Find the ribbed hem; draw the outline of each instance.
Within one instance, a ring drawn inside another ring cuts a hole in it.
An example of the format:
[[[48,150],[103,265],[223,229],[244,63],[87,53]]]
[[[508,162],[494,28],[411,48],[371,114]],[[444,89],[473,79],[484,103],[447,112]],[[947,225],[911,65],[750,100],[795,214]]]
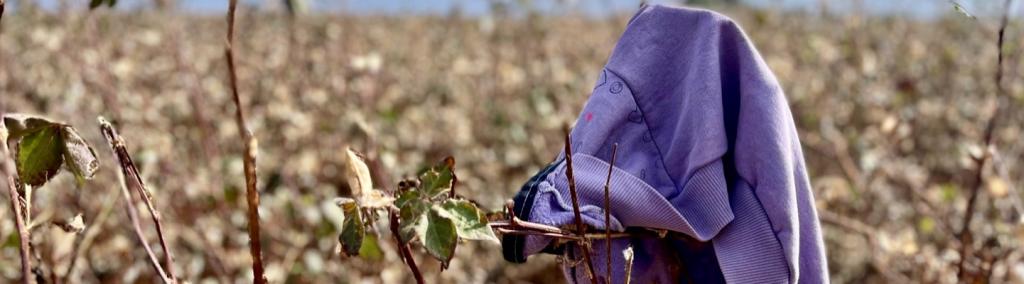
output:
[[[694,237],[703,242],[711,239],[734,218],[733,211],[730,205],[728,191],[728,186],[725,180],[722,161],[717,160],[696,170],[686,182],[680,194],[674,196],[670,202],[690,224],[694,228]]]
[[[665,229],[684,233],[702,241],[710,240],[733,218],[728,199],[724,176],[714,176],[716,172],[721,175],[721,163],[716,163],[696,172],[681,195],[690,197],[681,200],[686,202],[680,208],[667,200],[655,189],[640,179],[618,168],[613,169],[611,184],[612,215],[624,227],[641,227]],[[573,155],[574,171],[581,207],[603,206],[604,188],[609,164],[600,159],[590,155],[578,153]],[[572,211],[564,163],[557,171],[549,175],[548,180],[556,188],[564,210]],[[601,228],[604,224],[591,224]],[[552,221],[572,221],[570,220],[548,220]],[[595,220],[602,221],[603,217]]]
[[[732,196],[732,204],[738,217],[722,230],[713,242],[716,254],[725,279],[729,283],[790,283],[794,280],[790,275],[790,270],[780,242],[773,230],[770,222],[762,206],[754,194],[753,189],[743,181],[739,179],[736,183]]]

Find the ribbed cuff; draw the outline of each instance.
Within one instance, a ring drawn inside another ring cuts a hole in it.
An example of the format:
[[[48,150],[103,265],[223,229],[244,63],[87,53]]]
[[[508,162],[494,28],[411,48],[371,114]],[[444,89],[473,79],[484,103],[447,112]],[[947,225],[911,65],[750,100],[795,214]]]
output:
[[[717,160],[698,169],[686,180],[682,190],[678,195],[671,197],[670,202],[690,224],[694,231],[692,236],[701,241],[708,241],[718,234],[726,225],[735,218],[729,201],[728,186],[726,182],[721,160]]]

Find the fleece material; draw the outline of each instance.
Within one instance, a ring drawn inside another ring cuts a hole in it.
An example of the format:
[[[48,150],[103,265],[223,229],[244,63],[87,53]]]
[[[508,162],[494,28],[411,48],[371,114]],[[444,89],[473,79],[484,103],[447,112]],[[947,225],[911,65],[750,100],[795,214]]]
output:
[[[795,125],[783,92],[771,71],[739,26],[729,18],[711,11],[654,5],[643,7],[629,22],[575,124],[571,134],[573,168],[584,222],[593,228],[604,229],[604,185],[611,165],[611,228],[616,231],[650,228],[671,231],[670,238],[621,238],[613,241],[613,283],[622,283],[625,278],[623,248],[632,247],[635,255],[631,276],[633,283],[716,282],[739,283],[828,283],[828,275],[821,231]],[[574,222],[563,151],[555,161],[525,184],[514,200],[515,215],[529,221],[562,227]],[[505,259],[523,263],[528,255],[545,252],[581,259],[579,247],[565,246],[546,237],[504,236]],[[595,241],[592,250],[597,275],[605,275],[605,241]],[[586,283],[585,264],[565,265],[567,278]],[[619,144],[616,163],[609,165],[614,143]]]

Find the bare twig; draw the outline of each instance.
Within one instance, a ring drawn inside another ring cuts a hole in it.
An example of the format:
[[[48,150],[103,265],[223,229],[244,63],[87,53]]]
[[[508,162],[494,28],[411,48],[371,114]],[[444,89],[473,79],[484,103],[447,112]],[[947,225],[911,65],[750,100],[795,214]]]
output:
[[[585,227],[582,220],[579,204],[575,181],[573,173],[572,159],[571,140],[569,127],[565,125],[564,129],[565,143],[566,171],[570,192],[574,213],[575,221],[577,229],[577,234],[582,237],[585,233]],[[583,252],[583,256],[587,265],[587,274],[592,283],[596,283],[594,272],[593,264],[590,258],[590,244],[586,241],[578,243]]]
[[[616,159],[618,143],[612,144],[612,152],[606,181],[604,189],[605,223],[605,233],[607,237],[606,242],[606,283],[612,283],[612,276],[611,272],[612,268],[611,245],[610,213],[611,209],[610,188],[610,182]]]
[[[973,234],[970,228],[971,221],[975,213],[977,198],[983,186],[984,169],[990,158],[993,145],[994,133],[1000,118],[1009,104],[1006,97],[1002,82],[1004,54],[1003,49],[1005,37],[1005,31],[1008,25],[1008,19],[1012,4],[1012,0],[1004,0],[1004,11],[1000,23],[996,45],[998,55],[996,69],[993,79],[996,86],[996,107],[995,111],[988,121],[985,128],[983,150],[981,156],[975,158],[976,166],[976,171],[971,184],[972,189],[968,198],[966,209],[959,235],[960,245],[960,258],[958,264],[958,278],[961,282],[968,281],[968,276],[966,265],[968,259],[973,257]]]
[[[5,176],[10,197],[12,209],[14,212],[15,222],[19,235],[19,240],[22,271],[22,283],[27,284],[31,283],[31,270],[30,247],[29,243],[31,239],[29,230],[26,226],[22,212],[20,202],[21,198],[17,190],[18,181],[16,177],[16,167],[10,158],[6,139],[0,142],[0,154],[2,154],[3,163],[0,167],[0,170]],[[3,0],[0,0],[0,7],[2,7]]]
[[[260,234],[259,207],[259,194],[257,190],[256,159],[258,149],[257,140],[247,126],[238,88],[238,80],[234,61],[233,42],[235,26],[234,24],[238,0],[230,0],[227,18],[227,36],[225,50],[225,55],[229,71],[230,83],[236,111],[235,115],[238,131],[243,143],[244,149],[243,159],[245,176],[248,208],[248,232],[250,239],[250,252],[253,263],[252,267],[255,283],[267,283],[263,266]]]
[[[623,252],[625,263],[625,277],[624,284],[631,284],[631,274],[633,263],[633,253],[632,246],[630,246],[625,250]]]
[[[158,271],[165,282],[170,283],[176,283],[177,279],[174,273],[174,262],[173,257],[164,235],[161,215],[153,204],[152,198],[143,180],[126,147],[124,140],[110,123],[101,117],[99,121],[101,130],[116,158],[121,171],[122,189],[127,207],[129,216],[132,220],[137,235],[149,255],[154,266]],[[128,188],[133,182],[134,188],[141,200],[145,203],[153,221],[159,240],[164,251],[164,264],[165,268],[161,268],[157,259],[145,238],[137,215],[137,211]]]

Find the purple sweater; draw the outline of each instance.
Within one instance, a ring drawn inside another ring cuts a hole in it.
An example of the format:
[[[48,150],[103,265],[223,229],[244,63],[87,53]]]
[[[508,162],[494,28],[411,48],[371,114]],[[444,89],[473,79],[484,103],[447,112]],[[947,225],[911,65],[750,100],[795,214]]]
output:
[[[584,222],[593,227],[604,228],[603,191],[613,143],[620,144],[611,180],[612,230],[620,231],[630,227],[660,228],[683,234],[694,241],[681,242],[655,238],[616,239],[613,243],[613,283],[621,283],[624,277],[622,249],[632,245],[636,256],[631,276],[634,283],[672,283],[687,279],[699,282],[758,283],[827,283],[828,277],[821,231],[798,137],[784,94],[770,70],[738,25],[722,15],[710,11],[647,5],[629,22],[572,131],[573,164]],[[558,160],[527,183],[515,199],[515,214],[530,221],[559,226],[571,224],[574,220],[565,172],[564,152]],[[516,263],[539,251],[580,256],[578,248],[556,247],[550,238],[504,236],[505,258]],[[594,242],[593,258],[598,275],[605,275],[604,254],[605,242]],[[585,281],[584,266],[566,267],[567,277]]]

